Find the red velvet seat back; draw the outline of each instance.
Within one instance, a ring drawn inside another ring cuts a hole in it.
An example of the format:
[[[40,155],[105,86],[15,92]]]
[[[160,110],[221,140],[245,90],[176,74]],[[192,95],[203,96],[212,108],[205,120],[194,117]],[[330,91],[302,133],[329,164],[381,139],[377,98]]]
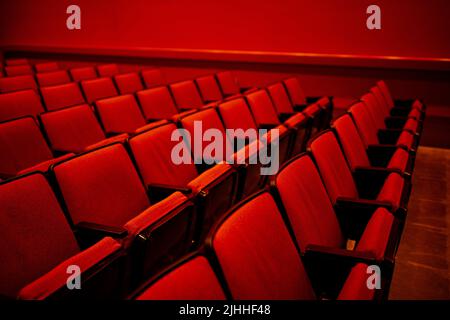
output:
[[[48,111],[55,110],[63,108],[78,105],[86,103],[79,87],[75,82],[66,84],[41,88],[41,93],[45,104]]]
[[[201,97],[195,84],[191,79],[187,81],[180,82],[170,85],[173,96],[177,106],[182,109],[194,109],[203,107],[203,102]]]
[[[80,83],[88,103],[91,103],[97,100],[117,96],[118,94],[116,88],[113,83],[111,78],[98,78],[100,79],[85,80]]]
[[[280,123],[276,110],[266,90],[260,90],[255,92],[251,93],[246,96],[247,100],[253,115],[258,126],[269,124],[270,125],[279,125]]]
[[[8,77],[0,78],[0,93],[4,93],[23,90],[31,89],[35,90],[37,87],[36,81],[34,80],[33,76],[29,75],[24,75],[20,76]]]
[[[149,89],[138,91],[136,95],[138,100],[140,104],[145,117],[148,120],[153,120],[168,119],[178,113],[178,110],[169,91],[167,87],[162,86],[160,87],[156,87]]]
[[[306,99],[306,95],[303,90],[299,81],[296,77],[292,77],[283,81],[289,94],[292,104],[297,105],[304,105],[307,103]]]
[[[118,88],[120,94],[127,94],[134,93],[138,91],[143,89],[143,85],[138,73],[126,73],[128,74],[123,74],[114,76],[114,79]]]
[[[208,75],[210,76],[206,76],[195,79],[199,89],[199,90],[203,99],[203,101],[210,102],[215,101],[219,101],[223,99],[223,97],[217,82],[213,75]]]
[[[288,95],[285,88],[282,83],[277,83],[267,87],[267,89],[269,93],[275,107],[278,113],[278,114],[285,113],[293,113],[294,111]]]
[[[0,122],[17,118],[30,115],[31,116],[36,117],[36,115],[44,111],[40,98],[37,93],[33,90],[24,90],[15,92],[0,94]]]

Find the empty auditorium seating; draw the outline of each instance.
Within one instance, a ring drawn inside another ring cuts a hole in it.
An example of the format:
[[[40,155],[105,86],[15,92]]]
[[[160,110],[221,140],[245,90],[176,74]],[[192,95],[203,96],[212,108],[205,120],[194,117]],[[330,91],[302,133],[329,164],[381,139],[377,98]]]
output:
[[[345,198],[356,199],[360,198],[374,200],[385,203],[393,212],[405,207],[409,197],[409,180],[405,181],[404,175],[400,173],[380,170],[373,172],[370,170],[365,171],[352,173],[349,168],[336,137],[332,131],[325,131],[310,143],[310,148],[318,167],[332,202],[334,205],[340,199]],[[400,216],[404,214],[399,212]]]
[[[58,71],[40,73],[36,74],[36,77],[38,82],[41,87],[51,86],[56,85],[63,84],[71,82],[71,80],[66,70],[60,70]]]
[[[36,81],[34,80],[33,76],[29,75],[22,75],[24,76],[20,76],[8,77],[0,78],[0,93],[4,93],[23,90],[30,89],[36,89],[37,87]]]
[[[294,106],[295,107],[299,109],[306,107],[307,103],[308,103],[306,94],[305,93],[302,88],[298,79],[294,77],[288,79],[285,79],[283,82],[289,94],[289,96],[291,100],[291,102]]]
[[[185,110],[192,109],[197,109],[201,108],[204,104],[201,97],[195,84],[193,80],[188,80],[181,82],[175,83],[170,85],[170,89],[173,95],[175,102],[179,109]]]
[[[178,109],[177,109],[168,88],[165,86],[160,86],[136,92],[136,95],[145,117],[148,121],[153,120],[169,119],[173,116],[178,113]]]
[[[143,85],[140,78],[138,73],[126,73],[128,74],[123,74],[114,76],[114,80],[116,84],[120,94],[125,94],[134,93],[138,91],[143,89]]]
[[[387,146],[376,148],[370,148],[367,150],[350,115],[347,114],[340,117],[334,121],[333,125],[342,147],[351,170],[355,170],[359,167],[370,167],[368,166],[382,167],[399,170],[402,172],[411,172],[412,168],[411,158],[409,153],[407,150],[393,146]]]
[[[277,300],[312,300],[317,298],[315,291],[327,296],[320,288],[315,288],[311,282],[277,206],[270,194],[266,192],[250,198],[234,209],[211,236],[211,245],[231,294],[232,299],[241,300],[262,300],[266,299]],[[367,297],[367,295],[359,296],[357,289],[362,288],[361,284],[357,286],[353,284],[345,290],[353,289],[352,299]],[[333,274],[335,266],[328,265],[328,271]],[[353,272],[359,272],[353,269],[350,277],[357,277]],[[359,280],[366,282],[366,278],[360,275]]]
[[[98,100],[95,105],[97,111],[104,129],[107,135],[115,135],[121,133],[132,133],[145,130],[154,126],[154,124],[147,125],[140,109],[133,95],[129,94],[111,98]]]
[[[194,218],[192,203],[182,194],[178,192],[174,193],[155,205],[151,206],[146,190],[125,148],[122,144],[117,143],[112,145],[94,150],[60,163],[52,168],[52,172],[57,182],[71,219],[75,227],[81,234],[102,235],[110,235],[116,238],[122,238],[125,249],[129,250],[132,266],[132,277],[145,275],[156,267],[181,256],[191,246],[191,222]]]
[[[144,182],[148,186],[150,197],[156,201],[177,190],[189,190],[192,195],[198,197],[199,214],[198,235],[203,234],[215,221],[219,215],[224,213],[234,203],[236,190],[236,175],[231,166],[225,163],[218,164],[199,174],[190,154],[184,156],[183,151],[174,155],[172,150],[180,150],[179,144],[185,144],[185,149],[189,150],[188,145],[183,139],[181,133],[178,134],[179,139],[172,141],[172,135],[179,129],[173,124],[166,124],[132,137],[129,141],[129,145]],[[187,157],[188,161],[181,163],[177,162]],[[174,156],[179,157],[174,160]]]
[[[284,121],[291,116],[295,111],[290,101],[287,93],[285,88],[282,83],[279,82],[274,84],[267,87],[267,91],[268,91],[278,114]]]
[[[37,73],[44,72],[51,72],[59,70],[59,67],[57,62],[44,62],[42,63],[36,63],[34,66]]]
[[[0,122],[29,115],[34,117],[38,114],[44,111],[39,95],[33,90],[26,90],[20,91],[0,94]]]
[[[258,91],[247,94],[246,97],[249,106],[251,110],[256,122],[259,127],[268,128],[273,128],[273,127],[281,124],[274,106],[266,90],[258,90]]]
[[[411,109],[416,109],[423,113],[426,108],[425,104],[419,100],[394,100],[389,89],[387,85],[384,81],[377,81],[377,85],[380,89],[385,99],[388,106],[394,114],[409,114],[411,111]]]
[[[50,165],[60,160],[72,156],[69,154],[55,160],[38,126],[32,117],[25,117],[15,120],[8,121],[0,124],[0,151],[0,177],[5,178],[12,177],[18,174],[33,171],[46,171]]]
[[[242,93],[247,93],[256,90],[256,88],[245,88],[241,87],[237,80],[231,71],[224,71],[216,74],[216,77],[221,89],[222,93],[225,97],[228,97],[238,95]]]
[[[115,75],[119,74],[119,68],[117,64],[106,64],[102,65],[98,65],[97,68],[98,73],[100,77],[111,77]]]
[[[168,271],[154,279],[149,283],[145,284],[136,297],[137,300],[225,300],[226,297],[216,276],[207,258],[203,256],[195,256],[183,260],[182,263],[178,263]]]
[[[360,102],[353,105],[349,110],[354,120],[360,134],[366,146],[384,144],[402,146],[408,150],[417,148],[416,147],[417,142],[414,134],[407,131],[394,132],[390,132],[386,135],[381,135],[379,130],[376,128],[375,123],[370,113],[365,105],[361,102]]]
[[[79,153],[84,151],[88,148],[92,148],[118,141],[124,141],[128,136],[124,134],[107,139],[91,108],[87,104],[77,106],[49,112],[41,114],[40,119],[45,131],[51,147],[55,151],[65,153]]]
[[[97,73],[94,67],[77,67],[79,68],[74,68],[70,69],[70,74],[73,80],[76,81],[88,80],[97,78]]]
[[[166,84],[166,82],[162,73],[161,70],[157,69],[148,69],[140,71],[146,88],[149,88],[161,86]]]
[[[201,95],[204,102],[207,103],[223,100],[223,96],[216,80],[214,76],[212,75],[208,75],[210,76],[206,76],[200,77],[195,80],[199,89]]]
[[[106,298],[118,297],[121,280],[118,273],[121,245],[111,238],[104,238],[84,250],[79,246],[59,204],[44,176],[38,173],[34,173],[11,181],[0,184],[0,202],[4,210],[0,216],[2,240],[0,244],[2,255],[0,263],[0,293],[2,297],[26,299],[67,298],[82,297],[92,299],[99,296]],[[66,283],[68,275],[67,270],[70,265],[77,265],[81,271],[81,285],[84,290],[68,290]]]
[[[49,111],[77,105],[84,104],[85,100],[77,83],[69,83],[60,85],[41,88],[41,94],[43,98],[46,108]]]
[[[33,73],[32,67],[29,65],[25,64],[23,65],[14,65],[8,66],[10,65],[5,66],[5,71],[7,76],[11,76],[28,75],[32,75]]]
[[[119,95],[111,78],[107,78],[102,78],[89,80],[85,80],[81,81],[81,86],[88,103],[95,102],[97,100],[111,97]]]

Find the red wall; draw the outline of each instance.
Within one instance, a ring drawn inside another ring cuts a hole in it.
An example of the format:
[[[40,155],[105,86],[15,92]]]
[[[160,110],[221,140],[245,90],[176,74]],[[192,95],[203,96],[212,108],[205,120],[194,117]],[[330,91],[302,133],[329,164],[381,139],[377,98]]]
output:
[[[450,42],[447,37],[450,24],[448,17],[450,5],[449,0],[344,0],[205,0],[69,0],[12,0],[0,2],[0,44],[83,46],[105,46],[207,49],[249,50],[325,53],[335,53],[408,56],[417,57],[450,57]],[[382,31],[367,31],[365,10],[369,4],[378,4],[382,9]],[[78,4],[82,11],[82,31],[70,31],[65,28],[66,8],[70,4]]]

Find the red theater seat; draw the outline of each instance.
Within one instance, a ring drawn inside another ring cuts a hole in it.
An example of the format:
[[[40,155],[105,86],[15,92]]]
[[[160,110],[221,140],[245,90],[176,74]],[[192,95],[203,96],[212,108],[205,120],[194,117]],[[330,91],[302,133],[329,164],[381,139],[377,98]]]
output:
[[[111,78],[98,78],[100,79],[85,80],[81,82],[81,86],[88,103],[92,103],[97,100],[117,96],[118,93]]]
[[[126,73],[128,74],[123,74],[114,76],[114,80],[119,90],[119,93],[123,95],[124,94],[134,93],[144,88],[141,80],[138,73]]]
[[[297,250],[274,200],[268,193],[262,193],[249,199],[234,209],[215,231],[211,236],[211,245],[233,300],[313,300],[317,298],[315,291],[326,296],[320,288],[313,287]],[[355,299],[374,298],[370,295],[361,294],[357,290],[363,285],[355,283],[358,278],[365,284],[366,279],[355,274],[359,270],[351,269],[351,277],[344,283],[345,294]],[[333,273],[333,267],[329,265],[328,271]]]
[[[256,90],[256,88],[242,88],[237,80],[231,71],[224,71],[216,74],[217,82],[218,82],[221,89],[222,93],[225,97],[229,97],[241,94],[242,93],[248,93]]]
[[[177,106],[180,109],[188,110],[189,109],[197,109],[201,108],[204,104],[201,97],[195,84],[191,79],[186,81],[180,82],[170,85],[170,89],[172,93]]]
[[[40,97],[38,95],[34,90],[24,90],[15,92],[0,94],[0,122],[17,118],[25,116],[31,116],[36,117],[40,113],[45,111],[41,103]]]
[[[161,70],[157,69],[148,69],[146,70],[142,70],[141,73],[146,88],[149,88],[161,86],[166,84],[166,82],[162,73]]]
[[[208,260],[203,256],[196,256],[185,260],[180,264],[178,264],[146,285],[136,298],[138,300],[225,300],[225,295],[217,278]]]
[[[131,133],[143,131],[153,127],[156,124],[147,124],[138,105],[134,96],[130,94],[106,99],[98,100],[95,105],[97,111],[104,129],[107,135],[115,135],[121,133]]]
[[[30,75],[34,74],[33,73],[32,67],[29,65],[23,64],[25,65],[19,65],[5,66],[5,71],[8,77],[9,76]]]
[[[200,92],[203,100],[206,103],[214,102],[223,100],[223,96],[221,92],[220,88],[214,76],[213,75],[209,75],[209,76],[200,77],[196,79],[196,82]]]
[[[51,164],[70,156],[70,155],[54,159],[52,154],[40,130],[35,121],[32,117],[26,117],[15,120],[6,122],[0,124],[0,135],[3,139],[0,139],[0,177],[5,178],[11,177],[21,173],[33,171],[46,171]]]
[[[83,96],[77,83],[69,83],[66,84],[41,88],[41,94],[43,98],[45,104],[48,111],[55,110],[67,107],[83,104],[86,102]]]
[[[275,107],[277,112],[279,116],[287,115],[283,117],[286,119],[290,116],[295,112],[294,108],[290,100],[285,88],[282,83],[276,83],[267,87],[267,91],[268,91]]]
[[[60,70],[58,71],[40,73],[36,74],[36,77],[39,84],[42,87],[52,86],[61,84],[65,84],[71,82],[71,80],[66,70]]]
[[[37,73],[46,72],[51,72],[59,70],[59,67],[57,62],[46,62],[44,63],[38,63],[34,66]]]
[[[112,77],[115,75],[119,74],[119,68],[117,64],[107,64],[103,65],[98,65],[97,68],[98,73],[100,77]]]
[[[247,94],[246,97],[248,104],[259,127],[270,128],[281,124],[274,106],[266,90],[258,90],[258,91]]]
[[[402,172],[406,171],[411,172],[411,159],[408,151],[394,146],[387,146],[377,149],[375,153],[374,149],[367,150],[350,115],[347,114],[340,117],[333,123],[333,127],[339,139],[347,160],[352,171],[355,170],[359,167],[368,167],[372,165],[376,167],[385,167],[391,169],[396,169]],[[370,159],[367,152],[370,151]]]
[[[395,212],[397,209],[405,207],[409,193],[409,184],[401,173],[379,170],[370,175],[366,174],[371,178],[364,179],[365,176],[362,172],[359,180],[356,171],[354,177],[350,169],[334,134],[332,131],[326,131],[311,142],[310,148],[319,169],[324,182],[333,204],[336,204],[339,198],[359,199],[357,198],[371,199],[388,204],[388,207]]]
[[[418,100],[394,100],[389,89],[387,85],[384,81],[377,81],[377,85],[380,89],[385,99],[388,106],[393,114],[407,114],[413,110],[411,109],[416,109],[420,111],[422,116],[426,109],[425,104]]]
[[[23,65],[27,65],[29,64],[28,59],[24,58],[12,58],[10,59],[5,59],[6,66],[12,66]]]
[[[118,260],[121,247],[119,243],[111,238],[104,238],[85,250],[81,249],[48,183],[42,174],[36,173],[0,184],[0,202],[4,210],[0,216],[0,222],[2,238],[0,245],[2,256],[0,263],[0,294],[4,297],[25,299],[68,298],[80,297],[89,298],[107,298],[118,297],[118,291],[120,280],[117,276]],[[68,269],[71,265],[79,266],[81,273],[81,285],[84,290],[71,290],[67,289]]]
[[[40,118],[51,146],[52,150],[65,153],[69,152],[76,153],[80,153],[90,148],[97,147],[119,141],[124,141],[129,135],[123,134],[107,139],[91,108],[86,104],[41,114]]]
[[[307,97],[297,77],[293,77],[283,81],[284,84],[289,94],[289,96],[294,107],[300,109],[306,107],[307,103]]]
[[[24,76],[20,76],[8,77],[0,78],[0,93],[6,93],[10,92],[23,90],[30,89],[36,90],[37,86],[36,82],[33,77],[34,76],[28,75],[22,75]]]
[[[191,246],[191,222],[193,218],[193,204],[182,194],[178,192],[174,193],[156,205],[151,206],[146,190],[124,146],[118,143],[109,146],[94,150],[59,164],[53,167],[53,173],[66,204],[69,215],[77,230],[82,233],[88,231],[95,233],[102,234],[101,229],[123,239],[124,248],[129,249],[132,277],[149,276],[149,272],[155,268],[180,257]]]
[[[190,154],[184,157],[189,161],[179,163],[181,155],[177,154],[178,158],[174,158],[173,151],[181,144],[185,143],[182,139],[182,135],[174,124],[166,124],[132,137],[129,141],[129,145],[144,182],[148,186],[150,196],[153,200],[157,201],[178,190],[183,190],[196,197],[200,207],[199,212],[202,219],[199,225],[199,234],[205,233],[218,217],[231,207],[234,202],[236,176],[234,171],[230,165],[223,163],[218,164],[199,174]],[[177,130],[179,139],[172,141],[172,136]],[[188,149],[189,143],[183,146]]]
[[[97,78],[97,73],[94,67],[81,67],[77,68],[72,68],[70,71],[71,76],[74,81],[90,80],[93,79]]]
[[[179,112],[173,100],[168,88],[165,85],[160,87],[156,87],[136,92],[136,95],[145,117],[149,121],[154,120],[169,119],[173,116]]]

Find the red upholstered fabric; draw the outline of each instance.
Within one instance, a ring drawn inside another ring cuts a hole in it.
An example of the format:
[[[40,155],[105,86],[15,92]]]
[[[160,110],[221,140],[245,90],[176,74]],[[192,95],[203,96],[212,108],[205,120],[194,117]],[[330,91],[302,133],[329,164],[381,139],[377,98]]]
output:
[[[402,170],[400,171],[405,171],[407,167],[409,160],[409,153],[405,150],[400,148],[396,150],[388,164],[388,168],[392,168]]]
[[[150,88],[164,85],[166,82],[161,71],[158,69],[149,69],[147,70],[143,70],[141,73],[146,88]]]
[[[216,77],[221,88],[222,92],[225,96],[230,96],[235,95],[240,93],[240,89],[239,85],[233,75],[230,71],[223,71],[225,72],[220,72],[216,74]]]
[[[228,150],[232,153],[233,149],[230,141],[226,136],[225,129],[216,111],[212,108],[208,108],[182,118],[181,121],[182,127],[187,130],[190,134],[192,141],[194,138],[194,123],[196,122],[201,125],[203,133],[204,132],[209,129],[216,129],[221,135],[226,140],[221,143],[223,146],[222,154],[213,154],[214,159],[216,162],[220,162],[228,158],[227,151]],[[197,148],[193,145],[189,144],[193,154],[194,160],[197,162],[203,160],[203,150],[205,150],[207,146],[212,143],[202,138],[201,148]],[[193,144],[193,141],[189,142]]]
[[[293,77],[283,81],[286,88],[289,94],[291,101],[293,105],[304,105],[307,103],[306,100],[306,96],[304,92],[298,79],[294,77]]]
[[[350,108],[350,112],[354,120],[360,134],[360,135],[364,142],[366,147],[370,146],[368,145],[378,144],[377,130],[372,120],[370,115],[367,111],[365,105],[362,103],[357,103]]]
[[[136,96],[140,104],[145,117],[148,120],[169,119],[173,116],[178,113],[178,109],[177,109],[170,93],[167,87],[161,86],[162,87],[157,87],[140,91],[137,92]]]
[[[201,77],[196,79],[196,82],[203,100],[203,101],[208,102],[218,101],[223,99],[224,98],[222,94],[219,86],[214,76],[210,75],[208,76]]]
[[[337,140],[333,133],[331,131],[321,135],[311,143],[311,150],[329,195],[334,204],[338,197],[343,197],[358,198],[358,192],[351,172]]]
[[[278,114],[285,113],[293,113],[294,111],[288,95],[285,88],[282,83],[277,83],[267,87],[267,89],[269,93],[275,107],[278,113]]]
[[[41,115],[41,121],[47,134],[52,149],[65,152],[79,153],[86,149],[88,146],[96,143],[106,138],[91,108],[87,105],[82,105],[51,112],[45,113]]]
[[[125,94],[134,93],[144,88],[141,80],[138,73],[126,73],[128,74],[123,74],[114,76],[114,79],[117,86],[120,94]]]
[[[224,300],[225,296],[222,290],[219,282],[211,266],[206,258],[202,256],[198,256],[177,267],[154,283],[141,294],[137,299],[140,300]]]
[[[373,123],[374,123],[376,128],[379,129],[384,129],[386,128],[385,121],[384,123],[385,116],[378,105],[373,94],[369,93],[361,97],[361,99],[367,110],[372,118]]]
[[[97,100],[116,96],[118,95],[117,91],[113,83],[111,78],[98,78],[100,79],[85,80],[80,83],[88,103],[91,103]]]
[[[136,101],[133,95],[124,95],[96,101],[96,108],[106,133],[134,133],[138,128],[146,125],[146,122]]]
[[[28,75],[32,75],[33,73],[32,67],[29,65],[16,65],[12,66],[6,66],[5,69],[7,76],[11,76]]]
[[[281,197],[283,205],[285,209],[299,246],[302,252],[305,252],[307,246],[311,244],[335,247],[343,247],[345,243],[345,239],[340,229],[339,223],[330,200],[317,169],[309,156],[303,156],[290,163],[279,172],[276,178],[276,185]]]
[[[59,70],[59,68],[58,63],[54,62],[45,62],[43,63],[39,63],[35,64],[35,69],[37,73],[44,72],[51,72]]]
[[[367,280],[369,276],[367,272],[367,268],[368,266],[362,263],[358,263],[352,269],[338,297],[338,300],[373,300],[375,294],[375,290],[369,289],[367,285]]]
[[[117,64],[106,64],[102,65],[98,65],[97,68],[98,73],[100,77],[111,77],[117,74],[119,74],[119,68]]]
[[[312,117],[317,117],[321,111],[321,110],[320,106],[316,103],[314,103],[305,108],[304,113],[309,116]]]
[[[184,142],[171,141],[171,137],[174,131],[178,130],[174,124],[168,124],[135,136],[130,139],[129,144],[132,151],[138,167],[143,179],[146,184],[167,184],[177,186],[186,186],[192,179],[196,178],[198,174],[194,164],[180,164],[178,165],[173,162],[171,157],[173,148],[180,143]],[[191,159],[190,152],[187,156]]]
[[[92,222],[112,226],[122,226],[147,208],[149,204],[145,189],[123,145],[117,144],[96,150],[55,166],[54,172],[72,220],[75,224],[84,221]]]
[[[391,173],[387,178],[379,194],[378,195],[377,200],[390,202],[394,206],[394,210],[398,208],[402,205],[402,195],[405,183],[403,178],[399,174],[395,173]]]
[[[20,76],[8,77],[0,78],[0,93],[4,93],[23,90],[32,89],[36,90],[37,86],[37,85],[34,79],[31,75],[22,75],[24,76]]]
[[[409,149],[413,148],[413,147],[415,143],[413,134],[407,131],[403,131],[400,135],[397,141],[397,145],[400,146],[404,146],[408,148]]]
[[[390,239],[390,235],[392,226],[394,221],[394,217],[389,211],[384,208],[378,208],[374,213],[372,217],[369,221],[366,227],[362,236],[357,245],[356,250],[361,251],[368,251],[372,253],[376,259],[381,260],[384,258],[386,248]]]
[[[307,119],[305,115],[302,113],[297,113],[284,122],[284,125],[289,128],[295,128],[299,127],[299,125],[303,124]]]
[[[70,83],[61,85],[41,88],[41,93],[45,103],[47,110],[55,110],[67,107],[78,105],[85,103],[85,101],[79,87],[76,83]]]
[[[62,84],[69,83],[71,80],[66,70],[60,70],[58,71],[57,71],[41,73],[36,74],[36,77],[39,84],[42,87],[58,85]]]
[[[348,114],[341,117],[334,122],[334,127],[346,157],[351,169],[354,170],[358,166],[370,166],[370,162],[366,152],[365,146],[350,115]]]
[[[17,118],[29,115],[34,117],[38,114],[45,111],[41,103],[39,95],[33,90],[24,90],[15,92],[0,94],[0,122]]]
[[[217,182],[219,178],[223,176],[232,170],[232,168],[229,164],[225,163],[220,163],[205,171],[197,177],[191,181],[187,186],[195,192],[193,193],[198,193],[201,191]]]
[[[5,59],[5,62],[6,66],[11,66],[24,65],[28,65],[28,59],[24,58],[11,58],[9,59]]]
[[[195,84],[192,80],[189,80],[169,85],[177,106],[181,109],[197,109],[203,107],[203,102],[201,97]]]
[[[385,117],[389,116],[390,114],[390,108],[387,103],[386,99],[385,99],[381,90],[378,86],[373,86],[370,91],[374,96],[377,102],[379,107],[380,107],[380,111],[382,111]]]
[[[381,80],[377,82],[377,85],[380,89],[389,107],[390,108],[394,107],[394,101],[387,86],[385,82]]]
[[[39,174],[34,174],[0,185],[0,205],[1,209],[0,222],[0,250],[2,254],[0,261],[0,294],[13,298],[17,296],[21,288],[49,271],[55,266],[75,254],[79,253],[79,247],[59,205],[57,200],[43,175]]]
[[[274,106],[266,90],[260,90],[255,92],[251,93],[246,96],[249,106],[252,112],[256,122],[259,126],[267,124],[279,125],[280,123],[279,119]]]
[[[11,121],[0,124],[0,175],[9,176],[15,175],[20,171],[44,161],[52,160],[52,154],[43,137],[36,123],[31,117]]]
[[[234,99],[227,102],[223,103],[218,106],[218,110],[221,116],[224,123],[226,129],[240,130],[246,131],[249,129],[257,129],[255,121],[246,102],[243,98],[237,98],[239,99]],[[237,138],[245,138],[240,135],[236,133]]]
[[[76,81],[88,80],[97,78],[97,74],[95,69],[93,68],[95,67],[82,67],[78,68],[74,68],[70,70],[70,73],[73,80]]]
[[[413,133],[415,133],[419,131],[419,122],[417,120],[413,119],[408,119],[405,124],[403,128],[405,130],[407,130]]]
[[[232,295],[234,299],[271,299],[275,300],[282,299],[290,300],[305,299],[315,299],[314,294],[298,253],[291,239],[278,209],[273,199],[268,193],[264,193],[234,211],[220,227],[216,232],[213,239],[213,247]]]
[[[104,259],[121,249],[121,245],[117,241],[111,238],[107,237],[98,242],[91,247],[64,261],[49,272],[43,276],[28,285],[21,290],[19,294],[19,299],[36,300],[44,299],[60,288],[66,286],[68,276],[67,272],[67,268],[72,265],[77,265],[83,272],[97,265]]]
[[[57,158],[56,158],[41,162],[37,164],[22,170],[17,175],[21,175],[36,171],[42,172],[46,172],[49,170],[50,166],[57,163],[61,161],[69,158],[75,155],[73,153],[69,153],[64,155]]]
[[[86,147],[86,150],[91,150],[104,146],[115,143],[116,142],[124,143],[127,138],[129,137],[128,134],[120,134],[106,139],[104,139],[96,143],[90,145]]]

